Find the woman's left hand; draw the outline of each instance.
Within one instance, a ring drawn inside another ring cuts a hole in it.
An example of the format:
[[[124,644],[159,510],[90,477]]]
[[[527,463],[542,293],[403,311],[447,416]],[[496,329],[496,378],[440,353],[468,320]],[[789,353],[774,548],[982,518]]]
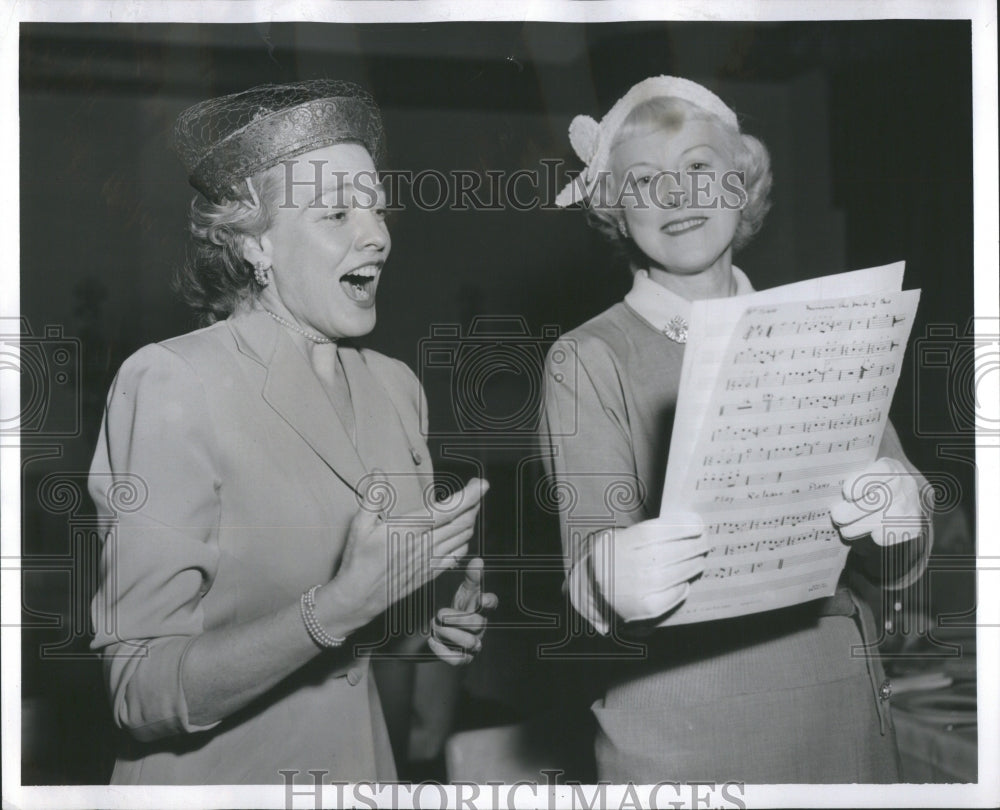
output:
[[[432,623],[431,636],[428,642],[430,647],[439,658],[454,666],[468,664],[481,649],[487,622],[483,611],[495,609],[499,601],[495,593],[482,593],[483,559],[476,557],[467,564],[465,579],[456,591],[450,608],[443,608],[438,611]]]
[[[831,516],[844,540],[851,541],[869,535],[877,546],[890,546],[916,538],[923,530],[926,520],[922,507],[918,484],[919,476],[908,471],[899,460],[883,457],[858,474],[847,479],[843,486],[843,499],[832,507]]]

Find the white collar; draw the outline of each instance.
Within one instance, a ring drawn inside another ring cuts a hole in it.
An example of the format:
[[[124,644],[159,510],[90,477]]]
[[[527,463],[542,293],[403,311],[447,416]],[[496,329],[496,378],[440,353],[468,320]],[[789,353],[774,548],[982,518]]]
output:
[[[691,307],[691,302],[653,281],[646,270],[640,270],[635,273],[632,288],[625,297],[625,304],[642,319],[655,329],[677,343],[685,343],[687,339],[688,319]],[[732,273],[736,286],[736,295],[742,295],[754,292],[753,286],[747,276],[737,266],[732,266]]]

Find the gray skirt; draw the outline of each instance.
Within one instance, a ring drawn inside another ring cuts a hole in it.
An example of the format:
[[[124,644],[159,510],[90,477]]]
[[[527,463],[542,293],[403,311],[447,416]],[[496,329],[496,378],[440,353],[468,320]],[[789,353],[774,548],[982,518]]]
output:
[[[899,781],[898,757],[881,663],[864,649],[874,636],[870,610],[854,601],[854,615],[819,615],[808,607],[660,631],[650,640],[647,659],[622,669],[603,698],[592,706],[597,721],[596,754],[599,779],[615,783],[652,784],[671,781],[745,782],[749,784],[890,783]]]

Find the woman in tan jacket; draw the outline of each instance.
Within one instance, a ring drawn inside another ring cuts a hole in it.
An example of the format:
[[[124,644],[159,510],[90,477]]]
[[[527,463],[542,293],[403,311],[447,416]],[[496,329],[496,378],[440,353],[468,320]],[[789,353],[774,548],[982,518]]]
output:
[[[112,386],[89,485],[106,530],[101,586],[93,604],[96,650],[101,650],[115,723],[126,731],[112,782],[133,784],[284,783],[283,769],[312,784],[308,770],[322,771],[323,782],[393,780],[395,768],[377,692],[370,676],[370,655],[391,643],[390,624],[419,635],[431,619],[434,578],[466,555],[486,482],[476,479],[444,502],[434,498],[431,465],[423,434],[426,409],[420,384],[406,365],[351,343],[374,328],[376,292],[390,248],[376,166],[383,150],[380,111],[365,92],[347,83],[324,80],[260,88],[201,103],[182,114],[174,134],[192,183],[198,190],[190,216],[195,248],[185,281],[186,294],[211,324],[201,330],[143,348],[125,362]],[[467,662],[479,650],[485,620],[480,611],[496,599],[480,591],[481,561],[475,560],[451,603],[433,618],[430,650],[453,663]]]

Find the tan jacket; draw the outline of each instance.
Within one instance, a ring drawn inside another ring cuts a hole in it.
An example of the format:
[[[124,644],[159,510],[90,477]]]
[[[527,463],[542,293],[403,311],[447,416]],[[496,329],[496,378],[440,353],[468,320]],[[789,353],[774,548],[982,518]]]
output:
[[[115,722],[131,737],[117,762],[112,782],[158,784],[283,783],[279,770],[298,770],[297,782],[312,785],[309,768],[327,771],[323,781],[393,779],[396,771],[368,659],[349,645],[322,654],[245,709],[209,727],[196,727],[189,721],[179,673],[191,639],[206,630],[248,621],[295,603],[304,589],[328,581],[337,569],[350,522],[360,506],[357,491],[374,468],[388,476],[396,502],[387,505],[390,516],[418,508],[433,476],[420,422],[425,413],[421,386],[406,365],[374,352],[341,346],[340,353],[351,392],[356,425],[356,450],[301,348],[284,328],[258,309],[139,351],[124,363],[113,385],[91,471],[90,491],[108,533],[103,552],[101,586],[93,602],[94,648],[101,650]],[[375,641],[383,628],[373,626],[368,634]]]

